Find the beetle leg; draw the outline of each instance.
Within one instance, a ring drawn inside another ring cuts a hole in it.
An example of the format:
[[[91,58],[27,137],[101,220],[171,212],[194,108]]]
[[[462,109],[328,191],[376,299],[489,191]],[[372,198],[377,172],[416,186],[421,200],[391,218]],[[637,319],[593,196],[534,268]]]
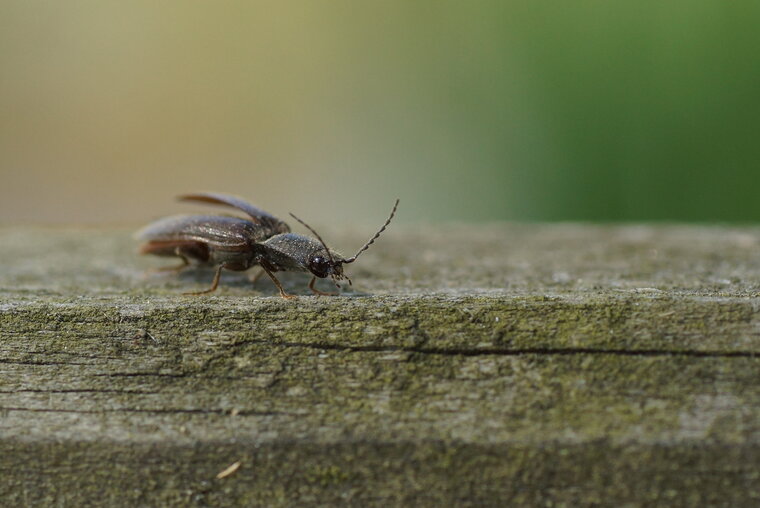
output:
[[[197,292],[192,292],[182,293],[185,295],[194,295],[194,296],[206,294],[213,292],[217,289],[222,271],[225,266],[223,263],[217,269],[213,280],[212,285],[209,289]]]
[[[338,293],[326,292],[325,292],[315,288],[314,285],[315,284],[317,277],[313,276],[308,286],[311,291],[320,296],[336,296],[337,294]]]
[[[279,281],[275,276],[274,273],[262,265],[262,267],[265,272],[272,280],[279,290],[282,298],[289,299],[297,298],[297,295],[291,295],[285,292],[284,289]]]
[[[149,269],[149,273],[157,274],[162,273],[179,272],[183,270],[188,267],[190,263],[189,259],[185,256],[177,252],[177,256],[182,259],[182,264],[175,266],[164,267]]]
[[[256,274],[251,277],[249,277],[250,282],[253,284],[255,284],[261,276],[265,273],[263,269],[260,269]]]

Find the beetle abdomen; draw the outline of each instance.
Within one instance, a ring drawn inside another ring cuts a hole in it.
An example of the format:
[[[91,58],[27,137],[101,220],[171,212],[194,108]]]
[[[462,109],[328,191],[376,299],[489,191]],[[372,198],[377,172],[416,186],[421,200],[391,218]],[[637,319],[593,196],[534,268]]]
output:
[[[207,245],[201,242],[189,241],[177,241],[172,240],[168,241],[151,241],[141,246],[140,250],[140,254],[148,254],[160,256],[173,256],[182,257],[204,263],[209,262],[209,250]]]

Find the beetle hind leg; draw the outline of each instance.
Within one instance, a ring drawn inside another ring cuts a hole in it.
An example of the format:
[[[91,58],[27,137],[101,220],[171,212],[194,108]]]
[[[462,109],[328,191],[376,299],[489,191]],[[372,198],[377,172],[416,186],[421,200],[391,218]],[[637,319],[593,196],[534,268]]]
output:
[[[174,266],[154,268],[147,271],[148,274],[165,273],[177,273],[187,268],[191,265],[191,261],[196,261],[203,264],[209,260],[209,256],[208,247],[200,242],[190,241],[161,241],[155,240],[142,245],[139,251],[142,254],[150,254],[163,257],[179,257],[182,261],[182,265]]]
[[[155,274],[174,273],[178,273],[182,271],[190,266],[190,262],[188,258],[182,254],[177,251],[177,256],[181,258],[183,262],[179,265],[175,266],[162,267],[150,269],[148,273]]]
[[[218,266],[213,279],[211,287],[205,290],[197,292],[189,292],[183,293],[183,295],[196,296],[210,293],[214,292],[217,288],[221,277],[221,273],[225,266],[224,264]]]

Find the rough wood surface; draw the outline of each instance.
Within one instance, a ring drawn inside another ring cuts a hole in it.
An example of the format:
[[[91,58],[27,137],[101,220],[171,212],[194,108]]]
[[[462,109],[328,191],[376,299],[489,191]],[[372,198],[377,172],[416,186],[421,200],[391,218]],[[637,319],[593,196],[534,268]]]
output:
[[[186,298],[181,292],[205,288],[212,277],[208,271],[146,277],[145,270],[172,262],[138,256],[128,230],[0,228],[0,500],[9,506],[55,505],[174,506],[414,505],[418,506],[531,504],[542,505],[750,506],[760,504],[760,229],[655,226],[495,225],[394,228],[351,268],[355,289],[338,298],[310,297],[304,276],[285,277],[286,289],[304,296],[284,302],[266,279],[252,286],[243,274],[226,274],[216,295]],[[347,252],[365,240],[363,230],[324,233]],[[216,477],[237,462],[236,471]]]

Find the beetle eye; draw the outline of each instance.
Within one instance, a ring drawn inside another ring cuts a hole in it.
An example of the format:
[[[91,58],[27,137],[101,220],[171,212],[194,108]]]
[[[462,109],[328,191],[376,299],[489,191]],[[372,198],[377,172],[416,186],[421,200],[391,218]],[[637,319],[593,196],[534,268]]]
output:
[[[330,265],[328,260],[320,256],[316,256],[310,260],[308,268],[316,277],[324,278],[328,276],[329,272]]]

